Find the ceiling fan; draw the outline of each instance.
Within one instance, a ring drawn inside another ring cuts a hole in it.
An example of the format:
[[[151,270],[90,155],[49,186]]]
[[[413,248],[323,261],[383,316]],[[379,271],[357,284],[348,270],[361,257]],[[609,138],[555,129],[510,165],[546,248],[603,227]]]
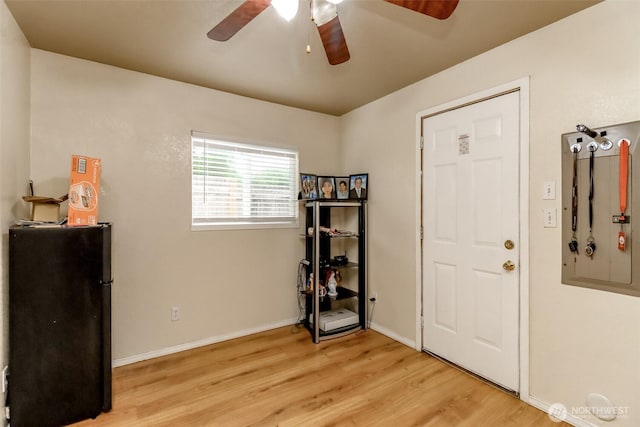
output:
[[[350,59],[350,55],[338,16],[336,4],[342,0],[310,0],[311,10],[311,19],[316,25],[326,53],[328,61],[332,65],[344,63]],[[218,41],[227,41],[263,11],[272,4],[278,9],[283,0],[245,0],[240,6],[223,19],[206,34],[210,39]],[[384,1],[442,20],[447,19],[456,8],[459,0],[384,0]],[[297,11],[297,0],[294,5]]]

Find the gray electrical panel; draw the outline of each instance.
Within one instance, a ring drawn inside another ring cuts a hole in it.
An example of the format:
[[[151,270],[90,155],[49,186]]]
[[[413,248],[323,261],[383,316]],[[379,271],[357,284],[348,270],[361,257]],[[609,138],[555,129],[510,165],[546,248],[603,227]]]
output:
[[[636,239],[638,216],[640,212],[640,195],[636,195],[634,189],[640,189],[640,166],[634,170],[632,162],[635,153],[640,153],[640,121],[592,129],[582,125],[577,126],[578,132],[562,134],[562,283],[629,295],[640,296],[640,238]]]

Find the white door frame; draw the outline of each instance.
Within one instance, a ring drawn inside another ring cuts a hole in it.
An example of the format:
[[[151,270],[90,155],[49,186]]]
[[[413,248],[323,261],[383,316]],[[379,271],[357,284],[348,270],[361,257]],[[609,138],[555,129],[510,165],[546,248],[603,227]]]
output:
[[[418,113],[416,117],[416,182],[415,189],[416,210],[415,223],[417,228],[415,245],[416,249],[416,333],[415,340],[416,350],[421,351],[423,347],[422,318],[422,284],[423,278],[421,230],[422,222],[422,175],[421,171],[422,153],[420,145],[422,121],[424,117],[456,108],[504,93],[518,88],[520,95],[520,145],[519,149],[520,165],[519,201],[520,209],[520,260],[518,269],[520,290],[519,299],[519,315],[520,319],[519,332],[519,389],[520,399],[528,403],[529,399],[529,225],[529,76],[520,79],[427,109]]]

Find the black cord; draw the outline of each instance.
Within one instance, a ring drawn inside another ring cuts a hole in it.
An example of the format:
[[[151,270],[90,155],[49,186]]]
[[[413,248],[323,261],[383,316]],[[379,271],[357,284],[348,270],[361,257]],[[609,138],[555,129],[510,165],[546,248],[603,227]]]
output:
[[[302,259],[299,263],[298,267],[297,276],[297,300],[299,312],[298,317],[296,321],[296,326],[301,327],[304,325],[304,321],[306,317],[305,308],[306,310],[305,287],[306,289],[306,268],[308,264],[308,260]]]
[[[591,150],[589,165],[590,169],[590,179],[589,202],[589,232],[591,233],[592,229],[593,219],[593,210],[594,188],[594,164],[595,150]]]
[[[589,166],[589,177],[590,181],[589,198],[589,235],[587,239],[587,245],[585,249],[585,253],[588,257],[592,259],[596,248],[592,232],[594,211],[593,210],[594,188],[594,165],[595,151],[597,147],[590,144],[589,149],[591,150]]]
[[[572,194],[572,226],[571,226],[574,236],[577,229],[578,211],[578,191],[577,168],[578,151],[577,147],[574,147],[573,152],[573,171]]]
[[[369,329],[371,325],[372,320],[376,302],[374,297],[370,301],[372,305],[369,317],[368,318],[368,323],[367,328]]]

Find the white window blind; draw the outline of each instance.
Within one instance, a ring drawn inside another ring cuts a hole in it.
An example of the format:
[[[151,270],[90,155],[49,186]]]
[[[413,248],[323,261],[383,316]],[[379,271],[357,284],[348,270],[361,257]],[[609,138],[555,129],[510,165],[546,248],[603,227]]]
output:
[[[294,150],[224,141],[193,132],[192,137],[192,225],[269,225],[296,224],[298,215],[297,198],[298,164],[298,153]]]

